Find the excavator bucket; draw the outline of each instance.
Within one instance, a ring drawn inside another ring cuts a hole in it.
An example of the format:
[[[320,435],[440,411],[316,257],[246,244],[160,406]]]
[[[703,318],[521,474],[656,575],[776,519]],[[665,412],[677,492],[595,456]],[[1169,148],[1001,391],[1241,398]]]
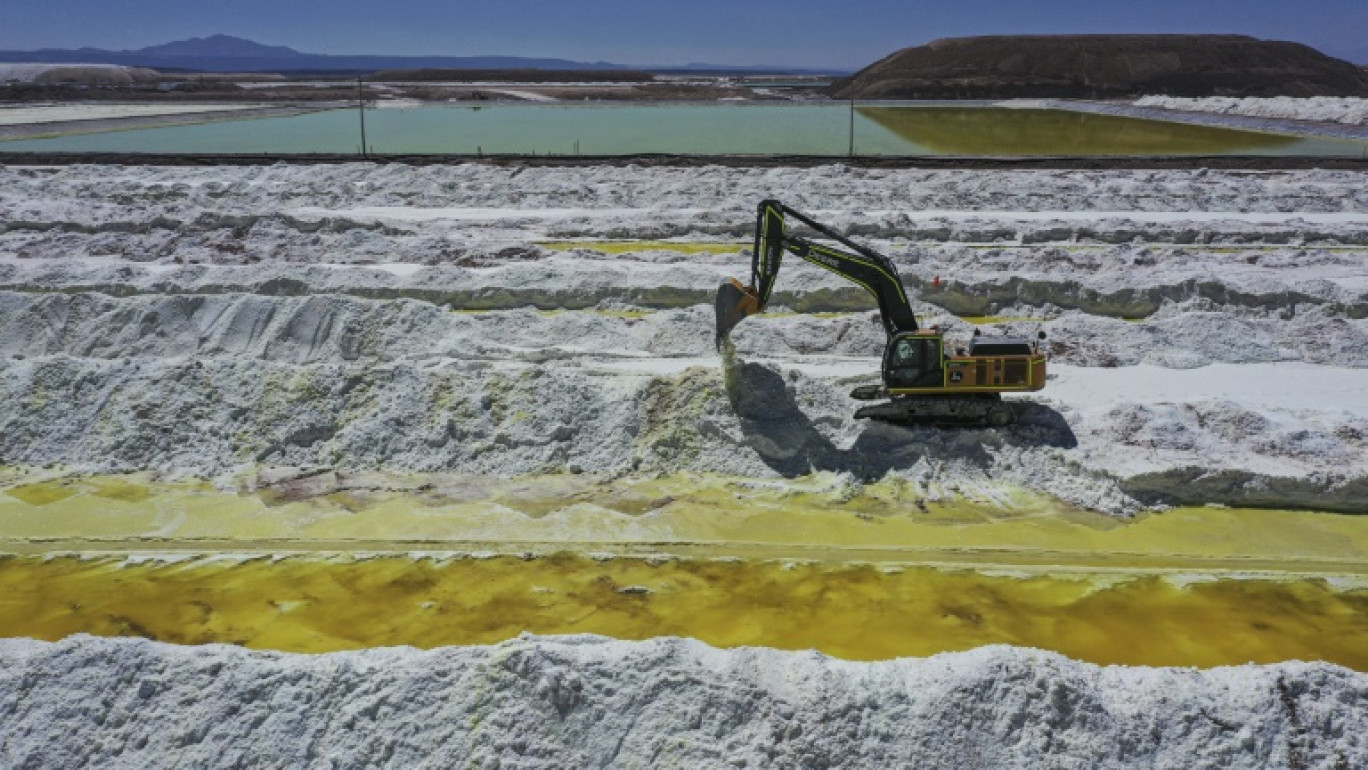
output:
[[[754,291],[733,278],[719,287],[715,300],[716,326],[715,343],[720,350],[723,340],[735,326],[748,316],[760,311],[760,302]]]

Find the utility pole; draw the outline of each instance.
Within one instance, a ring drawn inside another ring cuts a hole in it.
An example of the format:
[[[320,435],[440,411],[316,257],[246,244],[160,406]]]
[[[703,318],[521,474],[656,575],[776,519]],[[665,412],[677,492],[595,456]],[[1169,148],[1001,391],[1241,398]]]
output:
[[[854,157],[854,122],[855,114],[854,105],[853,84],[849,103],[848,154],[849,157]]]
[[[362,78],[359,74],[357,77],[358,91],[358,110],[360,126],[361,146],[361,154],[363,158],[368,156],[367,150],[364,111],[364,101],[363,82]]]

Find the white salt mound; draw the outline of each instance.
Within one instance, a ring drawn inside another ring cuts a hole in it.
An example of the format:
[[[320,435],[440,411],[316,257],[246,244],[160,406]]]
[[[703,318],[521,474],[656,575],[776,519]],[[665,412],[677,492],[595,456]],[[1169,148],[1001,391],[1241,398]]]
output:
[[[124,84],[154,80],[159,75],[152,69],[107,64],[73,63],[0,63],[0,82],[41,83],[58,83],[71,82],[85,84]]]
[[[56,643],[0,639],[0,765],[7,767],[758,767],[1365,767],[1368,756],[1368,676],[1321,662],[1205,669],[1098,667],[1039,650],[997,646],[927,658],[861,663],[762,648],[723,650],[676,637],[631,643],[587,636],[522,637],[499,645],[437,649],[388,648],[310,656],[250,651],[232,646],[182,647],[141,640],[78,636]]]
[[[1280,97],[1258,98],[1213,97],[1193,98],[1158,96],[1148,96],[1135,101],[1136,106],[1177,110],[1271,118],[1332,122],[1353,125],[1368,125],[1368,99],[1352,97]]]
[[[802,168],[533,167],[280,164],[266,167],[194,168],[86,166],[0,168],[0,458],[10,465],[78,467],[85,472],[161,471],[219,477],[270,465],[402,472],[643,474],[693,472],[773,478],[828,472],[993,492],[1005,483],[1119,515],[1158,505],[1217,503],[1363,512],[1368,500],[1368,269],[1368,186],[1361,171],[859,169],[836,165]],[[924,320],[964,342],[978,324],[989,334],[1048,334],[1052,380],[1045,392],[1020,398],[1020,420],[1008,431],[906,429],[854,420],[849,378],[876,376],[884,335],[864,290],[800,259],[787,261],[770,309],[736,330],[739,387],[726,387],[713,348],[713,292],[730,275],[745,275],[756,200],[776,195],[894,258]],[[603,239],[636,241],[620,252],[594,245]],[[1014,318],[969,323],[950,314]],[[553,247],[565,239],[588,239],[583,249]],[[686,253],[701,241],[724,253]]]

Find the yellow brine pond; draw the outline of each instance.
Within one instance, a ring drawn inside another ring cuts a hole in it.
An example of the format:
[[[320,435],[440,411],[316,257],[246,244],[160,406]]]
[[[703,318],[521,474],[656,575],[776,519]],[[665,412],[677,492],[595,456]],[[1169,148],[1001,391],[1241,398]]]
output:
[[[31,473],[9,473],[0,506],[0,635],[58,639],[72,634],[135,635],[181,643],[229,642],[255,648],[313,652],[387,645],[435,646],[495,642],[522,634],[597,633],[627,640],[678,634],[721,646],[753,645],[815,650],[848,659],[885,659],[1004,643],[1049,649],[1097,663],[1204,666],[1316,658],[1368,671],[1368,516],[1212,507],[1175,509],[1122,519],[1081,511],[1021,490],[950,490],[892,479],[861,486],[824,473],[797,480],[764,480],[688,474],[618,480],[568,474],[504,479],[480,476],[345,474],[323,472],[263,475],[232,489],[195,482],[155,482],[147,475],[36,478]]]

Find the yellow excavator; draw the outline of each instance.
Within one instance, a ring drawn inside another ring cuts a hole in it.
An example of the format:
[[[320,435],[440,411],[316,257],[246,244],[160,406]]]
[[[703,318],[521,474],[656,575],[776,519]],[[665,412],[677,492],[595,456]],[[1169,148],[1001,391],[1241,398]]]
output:
[[[785,252],[844,277],[870,292],[877,302],[888,340],[882,356],[882,385],[857,386],[850,395],[857,400],[881,402],[859,408],[854,417],[903,424],[972,425],[1006,426],[1015,421],[1015,412],[1000,394],[1042,390],[1046,381],[1046,358],[1037,341],[1019,337],[986,337],[976,331],[967,348],[948,353],[939,327],[920,329],[901,280],[891,260],[851,240],[778,201],[765,199],[758,206],[750,283],[746,285],[734,278],[720,286],[716,296],[716,340],[719,350],[734,327],[747,317],[765,310]],[[788,233],[787,220],[791,218],[845,248],[838,248]]]

